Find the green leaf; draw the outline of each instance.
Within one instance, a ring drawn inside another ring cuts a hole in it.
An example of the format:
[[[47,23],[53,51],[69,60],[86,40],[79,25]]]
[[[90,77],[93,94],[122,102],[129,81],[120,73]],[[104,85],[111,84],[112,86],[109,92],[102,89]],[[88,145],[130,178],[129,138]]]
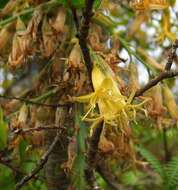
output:
[[[85,7],[85,0],[71,0],[71,3],[72,7],[77,8],[77,9]]]
[[[68,0],[57,0],[57,2],[65,6],[69,5],[68,4]]]
[[[26,152],[26,147],[27,149],[28,142],[22,138],[20,139],[19,148],[18,146],[20,159],[21,162],[24,161]]]
[[[167,180],[168,181],[166,181],[169,187],[175,187],[178,183],[178,154],[176,154],[168,164],[166,168]]]
[[[121,180],[123,184],[128,185],[136,185],[138,182],[138,176],[135,175],[137,174],[132,171],[128,171],[126,172],[121,176]]]
[[[14,189],[15,184],[14,175],[13,177],[13,172],[9,168],[5,166],[0,164],[0,189],[3,190],[10,190]]]
[[[165,177],[165,172],[159,160],[149,151],[143,147],[136,147],[136,149],[142,156],[142,157],[146,159],[154,171],[158,173],[162,178],[164,181]]]
[[[0,110],[0,150],[2,150],[6,147],[7,143],[7,139],[8,131],[7,124],[3,117],[3,112],[1,107]]]
[[[85,7],[85,0],[57,0],[59,3],[67,7],[71,7],[76,9],[80,9]],[[94,7],[96,9],[100,6],[101,2],[101,0],[95,0],[93,8]]]
[[[96,9],[100,7],[101,3],[101,0],[95,0],[94,5],[95,10]]]

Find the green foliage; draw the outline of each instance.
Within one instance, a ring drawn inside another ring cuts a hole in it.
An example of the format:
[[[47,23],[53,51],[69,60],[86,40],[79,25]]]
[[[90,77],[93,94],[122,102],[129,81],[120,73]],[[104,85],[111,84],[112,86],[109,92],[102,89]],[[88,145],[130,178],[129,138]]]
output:
[[[129,171],[127,172],[126,172],[122,175],[121,180],[123,183],[123,184],[130,185],[132,186],[137,184],[138,182],[138,178],[134,172],[133,171]]]
[[[164,172],[164,170],[160,162],[159,161],[153,154],[143,147],[137,147],[138,152],[143,156],[141,157],[144,157],[149,163],[154,170],[163,178],[165,177]]]
[[[59,3],[65,5],[63,6],[71,7],[77,9],[84,8],[85,6],[85,0],[57,0]],[[101,0],[95,0],[94,5],[95,8],[98,8],[100,6],[101,2]]]
[[[7,123],[4,119],[3,116],[3,112],[1,108],[0,109],[0,150],[2,150],[6,147],[7,143],[7,134],[8,136],[7,131],[8,133]]]
[[[168,178],[167,183],[170,188],[170,189],[175,188],[178,183],[178,155],[177,153],[167,165],[166,170],[167,180]]]
[[[22,138],[20,139],[19,148],[18,146],[19,153],[20,161],[23,162],[25,158],[26,149],[28,144],[26,140]]]
[[[173,157],[171,161],[169,161],[166,165],[162,164],[161,163],[152,153],[143,147],[137,147],[137,149],[142,156],[142,157],[146,159],[154,171],[161,176],[162,180],[163,189],[168,190],[175,190],[178,183],[178,154],[177,154]]]
[[[12,190],[15,184],[15,182],[13,174],[11,170],[10,168],[9,170],[9,168],[5,166],[0,164],[0,189],[3,190]]]

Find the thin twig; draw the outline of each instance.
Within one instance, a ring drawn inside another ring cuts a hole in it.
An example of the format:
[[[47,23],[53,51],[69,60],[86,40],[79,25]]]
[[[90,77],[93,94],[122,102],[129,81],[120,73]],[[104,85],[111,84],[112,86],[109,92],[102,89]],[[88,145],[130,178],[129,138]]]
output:
[[[50,126],[40,126],[38,127],[29,128],[25,129],[25,128],[16,129],[13,133],[16,135],[22,134],[29,133],[36,131],[49,130],[57,130],[62,129],[62,130],[66,128],[59,126],[52,126],[54,127]]]
[[[149,89],[151,88],[160,82],[165,79],[174,77],[178,75],[178,70],[174,70],[170,71],[165,71],[160,73],[160,75],[149,81],[148,84],[147,83],[144,87],[140,89],[135,93],[135,97],[141,96],[141,95]]]
[[[19,182],[16,185],[15,190],[19,190],[30,180],[42,169],[47,161],[49,156],[52,152],[59,139],[59,134],[58,132],[54,140],[48,149],[41,158],[36,167],[27,175]]]
[[[0,98],[12,100],[18,100],[22,102],[24,102],[28,104],[31,104],[40,106],[51,107],[55,108],[58,107],[62,107],[67,105],[71,105],[72,103],[71,102],[63,104],[48,104],[42,103],[35,101],[29,99],[23,98],[12,96],[0,95]]]

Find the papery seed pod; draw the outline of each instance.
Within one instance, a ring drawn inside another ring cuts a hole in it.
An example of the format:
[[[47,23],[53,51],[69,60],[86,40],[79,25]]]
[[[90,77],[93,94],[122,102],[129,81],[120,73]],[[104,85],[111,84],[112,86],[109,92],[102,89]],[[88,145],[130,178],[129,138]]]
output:
[[[129,86],[130,92],[134,92],[132,91],[136,92],[136,89],[137,91],[140,87],[138,79],[138,72],[136,64],[132,63],[130,63],[129,66]]]
[[[115,148],[114,144],[103,135],[101,135],[99,143],[99,149],[104,153],[109,153],[113,152]]]
[[[23,35],[21,35],[22,33],[26,31],[26,27],[23,21],[19,18],[18,18],[16,26],[16,32],[18,37],[17,37],[19,41],[21,51],[24,56],[25,56],[30,53],[31,53],[32,50],[31,45],[31,36],[29,34]]]
[[[166,106],[171,117],[176,119],[177,121],[178,119],[178,108],[173,94],[169,87],[165,84],[164,84],[163,88],[164,102]]]
[[[43,13],[41,9],[36,9],[33,14],[33,16],[29,22],[26,30],[21,32],[18,32],[18,35],[29,35],[31,36],[33,41],[35,42],[37,39],[37,37],[38,27],[42,19]]]
[[[9,56],[9,60],[8,58],[9,65],[13,68],[15,68],[20,66],[24,63],[25,59],[24,61],[25,58],[20,46],[19,37],[18,39],[17,35],[14,35],[12,47],[12,51],[10,55]]]
[[[23,104],[21,108],[20,109],[18,118],[18,122],[21,123],[26,123],[28,115],[28,108],[26,104]]]
[[[96,51],[102,51],[104,48],[103,44],[101,43],[99,37],[98,33],[94,32],[92,32],[89,36],[89,41],[92,49]]]
[[[4,27],[0,32],[0,52],[4,47],[5,49],[6,45],[8,42],[10,38],[10,32],[9,32],[7,27]]]
[[[102,30],[103,29],[99,26],[95,24],[92,24],[91,27],[91,31],[89,36],[88,37],[89,42],[91,47],[92,47],[93,50],[98,51],[104,51],[105,49],[105,47],[103,43],[102,44],[104,36]]]
[[[69,56],[69,63],[72,67],[76,68],[80,66],[81,64],[81,50],[79,45],[78,42],[74,45],[74,46]]]
[[[162,89],[160,85],[161,84],[157,84],[157,85],[148,90],[145,94],[144,92],[144,96],[152,98],[151,99],[148,103],[148,111],[149,115],[155,118],[155,117],[157,118],[158,116],[162,116],[164,113],[165,109],[163,105],[163,102]]]
[[[45,57],[49,57],[54,51],[55,50],[56,42],[55,38],[56,38],[54,34],[53,33],[51,25],[48,22],[47,18],[46,16],[43,20],[42,29],[43,42],[44,54]]]
[[[66,18],[66,12],[64,8],[59,8],[57,15],[54,21],[51,21],[51,25],[59,34],[59,32],[64,33],[66,30],[65,24]]]

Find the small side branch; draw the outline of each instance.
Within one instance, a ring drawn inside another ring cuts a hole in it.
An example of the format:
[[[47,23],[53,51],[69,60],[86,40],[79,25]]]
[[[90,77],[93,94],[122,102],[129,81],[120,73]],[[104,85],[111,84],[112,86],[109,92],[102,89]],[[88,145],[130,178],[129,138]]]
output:
[[[165,71],[161,73],[160,74],[160,75],[151,80],[149,80],[151,81],[147,83],[149,84],[147,84],[142,88],[140,89],[136,92],[135,97],[141,96],[141,95],[149,89],[156,85],[160,82],[165,79],[174,77],[178,75],[178,70],[175,70],[171,71]]]
[[[26,128],[28,129],[22,128],[16,129],[13,133],[16,135],[30,133],[35,131],[39,131],[52,130],[60,130],[60,129],[64,130],[66,128],[59,126],[38,126],[40,127]]]
[[[11,100],[17,100],[21,102],[24,102],[28,104],[38,105],[39,106],[50,107],[55,108],[64,106],[69,105],[72,103],[58,104],[48,104],[42,103],[35,101],[29,99],[23,98],[12,96],[0,95],[0,98]]]
[[[49,156],[53,150],[59,139],[59,134],[58,132],[54,140],[48,149],[42,157],[35,168],[27,175],[19,182],[16,185],[15,190],[19,190],[30,180],[42,169],[47,161]]]

